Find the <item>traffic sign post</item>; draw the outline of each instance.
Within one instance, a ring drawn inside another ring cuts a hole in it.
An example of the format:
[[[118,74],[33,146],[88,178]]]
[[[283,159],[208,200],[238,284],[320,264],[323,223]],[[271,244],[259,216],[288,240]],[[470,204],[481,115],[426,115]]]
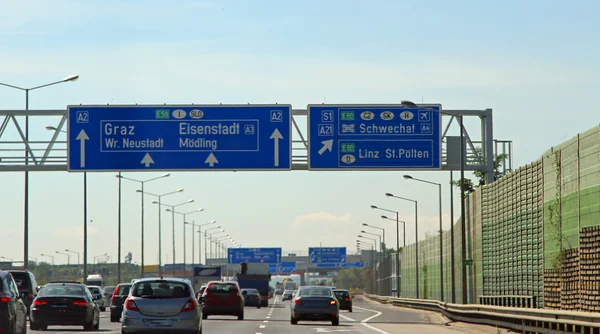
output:
[[[291,170],[291,105],[163,105],[151,106],[125,105],[105,106],[96,105],[92,106],[68,106],[68,171],[73,172],[104,171],[152,171],[162,170],[191,171]]]
[[[280,248],[228,248],[228,264],[237,264],[248,261],[250,263],[259,263],[263,262],[269,264],[275,264],[280,263],[281,259],[282,249]]]
[[[346,247],[315,247],[313,248],[309,248],[309,263],[337,263],[337,264],[346,262]]]
[[[441,147],[441,112],[441,105],[420,105],[416,108],[407,107],[400,105],[308,105],[308,139],[308,170],[432,170],[441,169],[442,162]]]
[[[365,263],[363,262],[352,262],[348,263],[344,263],[342,264],[342,268],[363,268],[365,267]]]

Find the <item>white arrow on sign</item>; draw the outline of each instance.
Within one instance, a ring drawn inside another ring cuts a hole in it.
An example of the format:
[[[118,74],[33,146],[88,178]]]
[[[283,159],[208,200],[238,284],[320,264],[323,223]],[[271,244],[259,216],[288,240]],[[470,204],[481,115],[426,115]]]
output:
[[[80,141],[80,166],[81,168],[85,167],[85,141],[90,139],[89,138],[85,131],[84,132],[83,128],[75,139]]]
[[[321,155],[326,151],[332,151],[333,145],[333,139],[331,140],[322,141],[323,146],[318,152],[319,155]]]
[[[210,167],[214,167],[214,164],[219,162],[216,158],[214,154],[211,152],[205,161],[205,163],[209,164]]]
[[[151,156],[150,157],[149,153],[146,153],[142,160],[141,159],[141,164],[144,164],[146,168],[150,167],[150,165],[155,163]]]
[[[284,138],[283,137],[279,130],[278,131],[277,127],[269,138],[274,140],[274,166],[279,166],[279,140]]]

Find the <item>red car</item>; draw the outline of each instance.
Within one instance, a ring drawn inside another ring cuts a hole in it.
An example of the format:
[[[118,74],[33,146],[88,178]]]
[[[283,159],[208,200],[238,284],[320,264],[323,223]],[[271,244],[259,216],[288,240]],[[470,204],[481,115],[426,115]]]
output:
[[[237,282],[210,281],[208,284],[201,298],[202,306],[202,318],[206,320],[208,316],[215,315],[224,315],[237,316],[239,321],[244,319],[244,307],[245,301]]]

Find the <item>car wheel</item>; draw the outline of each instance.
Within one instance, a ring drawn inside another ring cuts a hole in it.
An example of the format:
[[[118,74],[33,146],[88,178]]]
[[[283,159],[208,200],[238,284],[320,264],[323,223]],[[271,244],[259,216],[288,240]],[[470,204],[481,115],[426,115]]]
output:
[[[105,312],[106,311],[106,307],[104,307],[100,308],[101,313],[102,312]]]
[[[332,319],[332,325],[335,326],[339,326],[339,317],[335,317],[337,318]]]
[[[244,320],[244,313],[243,312],[238,315],[238,320]]]
[[[290,322],[292,325],[296,325],[298,324],[298,320],[296,319],[292,316],[291,315]]]
[[[92,331],[94,328],[94,318],[92,318],[90,322],[85,324],[84,323],[84,327],[83,325],[85,331]]]
[[[350,307],[349,312],[352,313],[352,307]]]
[[[208,318],[208,314],[206,313],[202,313],[202,319],[205,320]]]

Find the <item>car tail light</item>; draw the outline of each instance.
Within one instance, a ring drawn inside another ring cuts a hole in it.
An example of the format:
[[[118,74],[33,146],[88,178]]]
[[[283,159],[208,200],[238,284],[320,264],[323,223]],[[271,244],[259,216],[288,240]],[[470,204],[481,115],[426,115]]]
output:
[[[299,299],[295,299],[294,301],[294,305],[303,305],[302,301]]]
[[[184,306],[181,311],[182,312],[186,312],[193,311],[196,307],[196,302],[194,298],[190,298],[186,304]]]
[[[330,305],[336,305],[337,303],[338,302],[334,299],[330,301]]]
[[[127,310],[134,311],[138,311],[139,313],[139,309],[133,300],[128,298],[125,302],[125,307]]]
[[[33,305],[37,306],[42,305],[46,305],[47,303],[47,301],[45,300],[41,300],[36,298],[33,302]]]
[[[117,288],[119,287],[115,288],[115,289],[112,296],[112,304],[115,304],[116,302],[116,297],[119,289]]]
[[[6,303],[10,302],[11,298],[6,296],[1,296],[0,299],[0,303]]]
[[[350,297],[346,297],[345,299],[346,301],[350,301],[352,299]]]
[[[73,301],[73,305],[78,306],[88,306],[89,304],[86,300],[82,299],[77,299]]]

